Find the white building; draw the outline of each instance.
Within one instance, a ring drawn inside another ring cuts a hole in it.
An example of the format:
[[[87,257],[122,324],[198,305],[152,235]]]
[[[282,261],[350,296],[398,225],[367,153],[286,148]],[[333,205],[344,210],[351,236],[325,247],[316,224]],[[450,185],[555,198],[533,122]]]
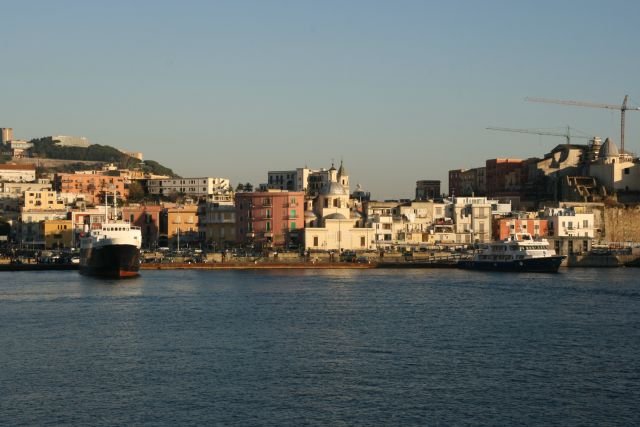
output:
[[[363,211],[366,221],[366,226],[374,229],[374,241],[376,248],[385,247],[390,247],[398,243],[397,238],[398,232],[402,229],[399,218],[396,217],[394,222],[394,213],[400,202],[394,201],[368,201],[363,204]]]
[[[447,212],[446,204],[429,201],[417,201],[407,202],[387,201],[383,202],[372,201],[364,203],[367,225],[375,230],[376,247],[390,247],[395,246],[414,247],[424,243],[430,243],[432,233],[435,220],[444,220]]]
[[[549,234],[554,237],[584,237],[593,238],[595,234],[594,217],[594,213],[576,213],[573,208],[545,208],[541,218],[548,220],[548,226]]]
[[[21,140],[10,140],[12,141],[8,141],[8,146],[13,150],[25,150],[29,149],[33,147],[33,143],[27,141]]]
[[[467,244],[476,242],[482,243],[491,241],[492,205],[498,203],[483,197],[454,197],[451,207],[451,216],[455,224],[454,229],[456,236],[456,243]]]
[[[168,196],[172,194],[177,193],[199,197],[212,195],[221,192],[223,193],[231,190],[230,181],[226,178],[200,177],[198,178],[181,178],[159,179],[148,179],[147,184],[148,194],[155,195]]]
[[[597,159],[590,165],[589,170],[590,175],[598,180],[610,193],[618,191],[640,191],[640,164],[634,161],[633,157],[627,153],[620,153],[617,146],[613,141],[607,138],[600,149]]]
[[[11,182],[34,182],[36,179],[36,169],[35,165],[29,164],[22,165],[14,164],[0,164],[0,181]]]
[[[340,167],[337,171],[333,165],[330,169],[320,169],[298,168],[294,170],[276,171],[268,171],[268,183],[261,185],[267,189],[278,189],[282,190],[307,192],[313,195],[317,195],[321,189],[327,185],[339,175],[340,176],[339,183],[344,187],[349,189],[349,177],[341,161]]]
[[[50,137],[53,142],[58,146],[73,147],[81,147],[86,148],[90,146],[90,142],[87,137],[83,137],[60,135]]]
[[[268,171],[268,182],[263,190],[274,189],[302,192],[306,192],[308,185],[308,178],[311,173],[315,171],[306,167],[304,168],[296,168],[295,170],[277,171]]]
[[[305,213],[305,224],[304,237],[305,247],[311,250],[340,251],[349,250],[366,250],[375,248],[375,232],[373,228],[362,226],[361,215],[355,211],[351,209],[348,186],[343,185],[342,181],[348,185],[348,177],[343,176],[339,171],[345,172],[342,166],[338,172],[334,167],[327,171],[328,182],[317,191],[317,196],[313,199]]]

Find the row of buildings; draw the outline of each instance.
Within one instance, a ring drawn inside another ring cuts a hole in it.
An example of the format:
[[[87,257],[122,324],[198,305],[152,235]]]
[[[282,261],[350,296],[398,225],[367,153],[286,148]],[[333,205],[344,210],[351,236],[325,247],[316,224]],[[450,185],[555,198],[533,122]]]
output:
[[[140,171],[122,170],[111,164],[97,170],[39,176],[35,167],[26,163],[0,165],[0,215],[11,227],[11,234],[0,238],[40,247],[73,246],[81,234],[104,219],[105,194],[114,194],[123,202],[122,215],[142,228],[145,247],[190,245],[218,249],[240,245],[255,250],[278,248],[330,251],[459,246],[503,238],[516,230],[564,241],[559,245],[574,250],[588,248],[591,240],[607,239],[604,208],[616,202],[640,199],[640,171],[638,159],[629,153],[620,151],[611,139],[592,138],[587,145],[561,144],[540,158],[518,159],[503,158],[489,159],[479,168],[450,170],[448,195],[443,195],[439,180],[418,180],[413,200],[376,201],[358,185],[353,192],[345,166],[315,169],[306,167],[266,172],[266,182],[254,188],[234,191],[228,178],[151,176]],[[55,144],[78,147],[88,146],[86,138],[55,136],[50,139]],[[1,128],[0,135],[5,152],[16,141],[11,128]],[[141,191],[146,201],[133,203],[129,199],[133,191],[138,201]],[[626,238],[625,233],[617,231],[616,237]],[[19,159],[19,152],[13,150],[13,159]],[[608,229],[619,229],[617,222]]]
[[[375,201],[359,187],[351,193],[348,174],[341,161],[339,168],[317,169],[300,168],[288,171],[267,172],[267,182],[256,191],[234,192],[228,179],[209,177],[178,178],[146,176],[135,171],[119,170],[109,165],[101,170],[71,174],[56,174],[47,178],[37,177],[33,165],[0,165],[0,215],[13,226],[7,238],[20,245],[42,248],[75,247],[81,235],[105,220],[105,195],[116,194],[124,204],[121,208],[123,218],[140,227],[143,235],[143,246],[150,249],[167,246],[178,248],[199,247],[215,250],[239,246],[253,250],[372,251],[464,246],[503,238],[515,231],[525,231],[535,235],[571,239],[572,250],[588,248],[592,239],[599,236],[599,226],[594,214],[574,208],[549,208],[527,213],[513,212],[511,203],[480,196],[439,197],[439,181],[417,181],[415,200]],[[126,203],[134,182],[147,194],[146,203]],[[180,203],[170,202],[164,197],[170,194],[184,195]]]
[[[614,199],[623,202],[640,202],[640,162],[631,153],[621,151],[612,139],[606,139],[603,144],[599,137],[594,137],[586,144],[560,144],[541,158],[518,159],[500,158],[486,160],[484,166],[467,169],[455,169],[449,171],[449,195],[469,196],[474,195],[484,195],[488,197],[511,200],[513,203],[528,209],[537,207],[550,201],[595,202]]]

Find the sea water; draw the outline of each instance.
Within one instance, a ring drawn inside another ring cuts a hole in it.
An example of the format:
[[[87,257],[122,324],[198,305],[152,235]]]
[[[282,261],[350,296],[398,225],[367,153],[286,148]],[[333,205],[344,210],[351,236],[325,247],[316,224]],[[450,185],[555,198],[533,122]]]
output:
[[[80,276],[77,272],[21,272],[0,274],[0,425],[449,425],[640,425],[640,283],[637,269],[563,269],[557,274],[508,274],[424,269],[420,270],[193,271],[143,271],[140,278],[123,281],[107,281]]]

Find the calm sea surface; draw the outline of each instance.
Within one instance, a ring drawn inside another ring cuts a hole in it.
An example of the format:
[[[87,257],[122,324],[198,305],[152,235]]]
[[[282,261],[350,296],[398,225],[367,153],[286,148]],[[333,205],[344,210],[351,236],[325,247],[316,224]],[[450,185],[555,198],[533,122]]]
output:
[[[75,272],[0,273],[0,425],[342,425],[640,425],[640,269],[575,269],[555,274],[502,274],[447,270],[381,271],[146,271],[136,280],[113,282],[82,277]]]

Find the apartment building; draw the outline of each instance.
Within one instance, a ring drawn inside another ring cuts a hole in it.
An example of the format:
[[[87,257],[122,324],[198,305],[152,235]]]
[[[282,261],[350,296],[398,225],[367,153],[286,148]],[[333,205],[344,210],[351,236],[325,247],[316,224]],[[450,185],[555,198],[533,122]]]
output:
[[[199,233],[210,249],[215,250],[220,250],[232,245],[236,240],[235,198],[233,192],[226,192],[224,193],[217,193],[207,197],[207,201],[200,201],[198,214],[199,218]]]
[[[54,175],[53,189],[60,193],[69,193],[79,195],[84,195],[85,202],[90,205],[98,205],[104,203],[106,195],[111,195],[115,192],[119,200],[126,200],[128,197],[128,189],[125,182],[125,178],[117,176],[112,176],[101,174],[80,174],[58,173]],[[109,196],[110,201],[112,196]]]
[[[451,214],[454,224],[454,230],[456,234],[456,243],[465,244],[489,242],[491,240],[492,208],[492,202],[485,197],[454,197],[451,206]]]
[[[52,249],[71,248],[73,244],[73,236],[72,221],[69,219],[58,219],[56,220],[48,220],[40,222],[40,233],[44,241],[44,249]]]
[[[230,182],[228,178],[205,177],[195,177],[191,178],[147,179],[147,191],[149,195],[168,196],[174,194],[182,194],[197,197],[205,197],[220,192],[226,192],[231,190]]]
[[[160,235],[160,229],[161,217],[164,207],[163,205],[133,204],[122,208],[122,219],[130,222],[131,224],[140,228],[142,236],[142,247],[146,249],[154,249],[158,247],[158,242]]]
[[[235,200],[236,237],[238,242],[247,245],[253,245],[257,249],[299,246],[302,242],[304,227],[304,193],[279,190],[272,190],[264,192],[258,192],[236,193]]]
[[[27,212],[32,211],[65,210],[67,204],[65,199],[58,193],[54,191],[25,191],[24,194],[23,211]]]

